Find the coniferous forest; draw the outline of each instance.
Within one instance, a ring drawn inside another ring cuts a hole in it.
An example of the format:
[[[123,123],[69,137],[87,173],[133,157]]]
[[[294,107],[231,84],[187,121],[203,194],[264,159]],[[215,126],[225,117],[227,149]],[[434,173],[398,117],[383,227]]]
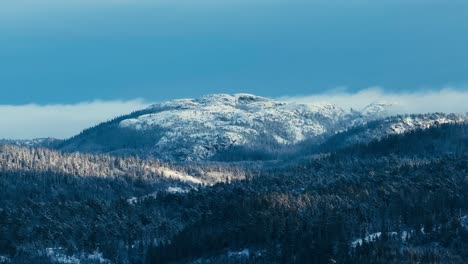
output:
[[[367,143],[340,144],[353,131],[346,131],[318,144],[306,142],[273,151],[274,146],[264,145],[264,153],[257,149],[233,149],[207,162],[180,162],[166,163],[153,158],[125,155],[69,153],[54,149],[17,147],[6,145],[0,147],[0,263],[280,263],[466,263],[468,259],[468,124],[448,124],[387,137]]]
[[[395,0],[381,1],[359,0],[0,0],[0,264],[468,264],[468,0]]]

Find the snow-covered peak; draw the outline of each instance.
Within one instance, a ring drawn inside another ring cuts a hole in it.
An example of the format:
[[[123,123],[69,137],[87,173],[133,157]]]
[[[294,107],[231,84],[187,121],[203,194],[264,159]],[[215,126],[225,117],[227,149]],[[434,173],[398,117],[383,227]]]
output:
[[[333,119],[342,118],[345,116],[350,114],[350,111],[345,110],[342,108],[334,104],[328,103],[315,103],[311,104],[306,105],[312,112],[326,116]]]
[[[362,115],[368,116],[371,115],[382,115],[380,116],[388,115],[389,109],[395,105],[393,103],[383,102],[375,102],[370,104],[365,107],[360,111]]]
[[[356,121],[349,122],[350,118],[357,118],[336,105],[328,104],[321,104],[309,105],[290,102],[282,102],[271,99],[250,94],[213,94],[196,99],[182,99],[156,104],[147,109],[149,113],[133,118],[126,119],[120,122],[120,127],[143,131],[149,131],[153,130],[162,131],[162,137],[154,143],[155,151],[165,158],[194,160],[205,159],[233,146],[245,145],[249,146],[262,143],[287,144],[294,144],[309,138],[340,130]],[[365,117],[359,116],[360,120],[368,120],[373,118],[373,112],[369,110]]]
[[[271,99],[250,94],[239,93],[231,95],[229,94],[214,94],[208,95],[195,99],[178,99],[152,105],[148,108],[151,109],[157,110],[164,109],[180,109],[203,108],[209,107],[212,108],[217,106],[226,107],[240,107],[244,106],[255,108],[263,107],[264,108],[272,107],[278,104],[284,104],[282,103],[276,102]]]
[[[378,138],[387,134],[403,133],[420,128],[426,128],[434,125],[451,122],[457,122],[461,118],[442,114],[400,117],[385,119],[389,114],[389,110],[394,104],[383,102],[373,102],[359,111],[351,110],[345,110],[338,106],[327,103],[305,104],[290,102],[283,102],[250,94],[214,94],[195,99],[182,99],[169,101],[151,106],[143,115],[120,121],[120,127],[139,131],[143,133],[147,131],[156,132],[161,134],[154,143],[154,150],[160,158],[190,160],[201,160],[209,158],[234,146],[263,147],[278,144],[295,144],[307,139],[319,136],[331,135],[355,126],[362,125],[377,119],[382,119],[385,128],[370,131],[366,138]]]

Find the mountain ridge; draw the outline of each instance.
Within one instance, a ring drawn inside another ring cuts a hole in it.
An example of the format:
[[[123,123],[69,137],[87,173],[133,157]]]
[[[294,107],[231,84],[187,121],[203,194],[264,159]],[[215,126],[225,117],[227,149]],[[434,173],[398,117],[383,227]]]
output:
[[[218,154],[235,147],[284,146],[298,144],[306,140],[331,137],[336,134],[370,122],[382,120],[383,126],[390,126],[394,131],[373,129],[374,133],[366,136],[371,140],[389,134],[407,131],[440,123],[460,122],[467,118],[460,115],[431,114],[402,118],[388,119],[390,114],[388,110],[393,104],[377,102],[372,103],[360,110],[346,110],[334,104],[305,104],[278,101],[264,97],[243,93],[241,94],[213,94],[194,99],[177,99],[152,105],[147,108],[101,124],[61,143],[59,149],[67,151],[78,151],[96,153],[134,154],[150,156],[172,161],[200,161],[209,160]]]

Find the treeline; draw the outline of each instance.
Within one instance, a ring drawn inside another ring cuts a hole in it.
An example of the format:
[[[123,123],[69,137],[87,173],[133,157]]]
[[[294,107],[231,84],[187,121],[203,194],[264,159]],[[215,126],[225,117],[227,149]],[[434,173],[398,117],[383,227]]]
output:
[[[164,131],[160,130],[156,130],[140,131],[132,129],[120,127],[120,122],[126,119],[134,118],[146,114],[152,113],[153,109],[146,109],[133,112],[127,115],[123,115],[82,131],[78,134],[53,146],[54,149],[62,150],[70,152],[76,151],[92,153],[112,153],[122,155],[139,155],[145,157],[156,157],[155,153],[151,153],[151,149],[161,137]]]

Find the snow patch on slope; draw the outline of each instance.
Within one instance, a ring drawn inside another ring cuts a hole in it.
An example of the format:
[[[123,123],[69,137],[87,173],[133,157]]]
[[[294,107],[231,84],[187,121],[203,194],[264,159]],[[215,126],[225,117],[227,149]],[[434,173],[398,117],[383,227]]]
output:
[[[351,247],[355,248],[359,245],[360,246],[362,246],[364,242],[369,243],[374,242],[381,238],[382,234],[382,232],[377,232],[368,235],[363,238],[358,238],[351,242]],[[399,238],[402,241],[407,241],[411,236],[414,232],[414,230],[409,230],[411,231],[402,231]],[[398,232],[389,232],[385,234],[390,237],[394,237],[398,236]]]
[[[7,264],[11,263],[11,259],[10,258],[6,256],[1,256],[0,254],[0,264]]]
[[[195,184],[205,184],[205,182],[188,174],[177,171],[168,168],[162,167],[158,167],[160,168],[156,168],[157,172],[163,176],[163,177],[178,180],[186,183]]]
[[[108,260],[103,257],[102,253],[98,252],[95,252],[91,254],[84,253],[71,255],[66,254],[65,250],[61,248],[46,248],[46,255],[52,263],[63,264],[78,264],[85,263],[108,264],[112,264],[112,262]]]
[[[467,230],[468,232],[468,215],[464,215],[466,216],[461,217],[460,222],[461,222],[461,226]]]

